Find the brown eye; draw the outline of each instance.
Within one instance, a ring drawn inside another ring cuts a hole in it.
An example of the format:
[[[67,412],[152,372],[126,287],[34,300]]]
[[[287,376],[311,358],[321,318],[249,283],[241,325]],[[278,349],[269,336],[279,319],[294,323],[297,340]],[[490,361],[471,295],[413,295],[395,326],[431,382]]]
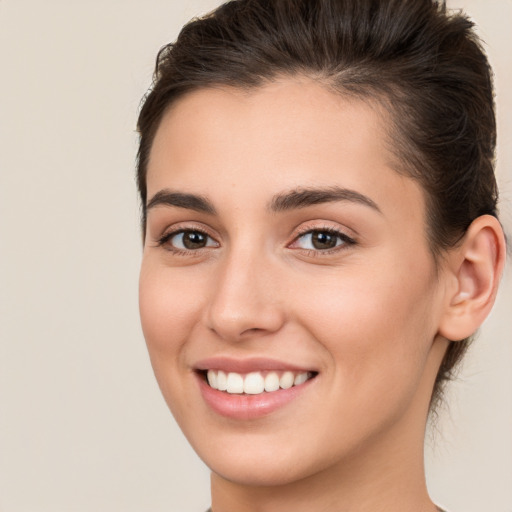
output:
[[[185,248],[190,249],[198,249],[206,246],[207,242],[207,236],[202,233],[198,232],[186,232],[182,234],[182,241]]]
[[[314,232],[311,236],[311,243],[314,248],[319,250],[332,248],[336,246],[338,242],[338,237],[330,233],[326,232]]]
[[[309,250],[318,251],[324,251],[338,247],[346,246],[355,244],[354,240],[343,233],[333,230],[312,230],[303,234],[297,238],[292,247]]]
[[[218,245],[212,238],[205,233],[195,230],[188,230],[186,231],[182,231],[176,232],[165,237],[164,243],[168,243],[172,248],[180,250],[196,250],[208,247],[217,247]]]

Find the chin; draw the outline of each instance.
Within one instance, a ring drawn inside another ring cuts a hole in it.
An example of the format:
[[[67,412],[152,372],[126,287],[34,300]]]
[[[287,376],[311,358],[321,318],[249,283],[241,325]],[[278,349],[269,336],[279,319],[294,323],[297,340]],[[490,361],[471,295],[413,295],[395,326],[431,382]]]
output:
[[[229,456],[210,461],[204,459],[209,468],[216,474],[228,481],[244,486],[261,487],[284,486],[302,479],[310,475],[297,462],[284,462],[278,458],[270,461],[259,457],[249,460],[245,457],[237,457],[235,453],[233,456]]]
[[[274,433],[264,433],[249,429],[236,433],[206,436],[202,434],[189,439],[195,451],[212,472],[226,480],[239,485],[259,487],[286,486],[310,477],[336,464],[343,456],[338,448],[336,454],[331,450],[322,449],[321,442],[324,436],[315,437],[305,432],[290,433],[290,427]]]

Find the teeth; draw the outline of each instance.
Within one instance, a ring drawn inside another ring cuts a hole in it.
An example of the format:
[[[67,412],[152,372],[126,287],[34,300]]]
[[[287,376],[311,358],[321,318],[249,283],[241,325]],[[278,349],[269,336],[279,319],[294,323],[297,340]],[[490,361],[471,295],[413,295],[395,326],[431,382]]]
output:
[[[243,381],[243,391],[247,394],[258,394],[263,393],[265,386],[265,382],[263,376],[258,372],[248,373]]]
[[[276,372],[270,372],[264,375],[260,372],[253,372],[243,375],[238,373],[232,372],[227,373],[223,371],[212,370],[208,370],[207,375],[207,381],[211,388],[233,394],[244,394],[256,395],[265,392],[272,392],[281,389],[287,389],[304,383],[313,375],[309,372],[295,373],[291,371],[286,371],[280,375]]]
[[[212,370],[208,370],[207,375],[207,380],[210,386],[215,389],[218,389],[217,384],[217,373]]]
[[[274,372],[271,372],[265,377],[264,388],[266,392],[270,392],[275,391],[279,389],[279,382],[280,382],[278,374]]]
[[[305,371],[304,373],[298,374],[294,379],[294,385],[298,385],[302,384],[308,380],[308,375]]]
[[[226,374],[222,371],[217,372],[217,380],[216,385],[217,383],[217,389],[221,391],[226,391],[227,389],[227,378]]]
[[[280,387],[284,389],[288,389],[293,386],[294,381],[294,377],[293,373],[288,371],[283,374],[280,379]]]
[[[240,393],[244,393],[244,380],[241,374],[233,373],[229,373],[227,377],[227,384],[226,391],[231,394]]]

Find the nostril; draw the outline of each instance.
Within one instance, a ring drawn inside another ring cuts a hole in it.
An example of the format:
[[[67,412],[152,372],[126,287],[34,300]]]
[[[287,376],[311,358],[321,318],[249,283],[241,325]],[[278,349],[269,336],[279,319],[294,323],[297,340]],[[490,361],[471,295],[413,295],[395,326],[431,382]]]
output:
[[[257,334],[261,332],[264,332],[264,329],[258,328],[249,328],[242,332],[241,335],[242,336],[246,334]]]

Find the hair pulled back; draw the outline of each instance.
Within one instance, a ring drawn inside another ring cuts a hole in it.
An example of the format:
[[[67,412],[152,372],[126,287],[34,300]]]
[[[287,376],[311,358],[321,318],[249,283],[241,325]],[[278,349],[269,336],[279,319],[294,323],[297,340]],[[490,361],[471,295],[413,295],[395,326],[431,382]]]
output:
[[[428,0],[234,0],[224,4],[205,17],[193,20],[183,28],[176,41],[163,47],[158,54],[152,88],[146,96],[137,122],[140,136],[137,177],[142,204],[142,223],[145,230],[146,176],[152,142],[166,109],[184,94],[198,89],[221,85],[249,89],[284,76],[309,76],[336,92],[368,100],[376,99],[388,110],[393,125],[390,129],[391,148],[400,162],[398,171],[418,181],[424,190],[427,208],[427,232],[431,249],[436,260],[447,249],[457,244],[473,220],[483,214],[497,215],[497,187],[494,172],[496,128],[491,70],[471,21],[461,13],[449,13],[444,2]],[[451,342],[439,371],[432,401],[439,399],[443,381],[451,378],[453,368],[463,355],[469,343],[468,339]]]

